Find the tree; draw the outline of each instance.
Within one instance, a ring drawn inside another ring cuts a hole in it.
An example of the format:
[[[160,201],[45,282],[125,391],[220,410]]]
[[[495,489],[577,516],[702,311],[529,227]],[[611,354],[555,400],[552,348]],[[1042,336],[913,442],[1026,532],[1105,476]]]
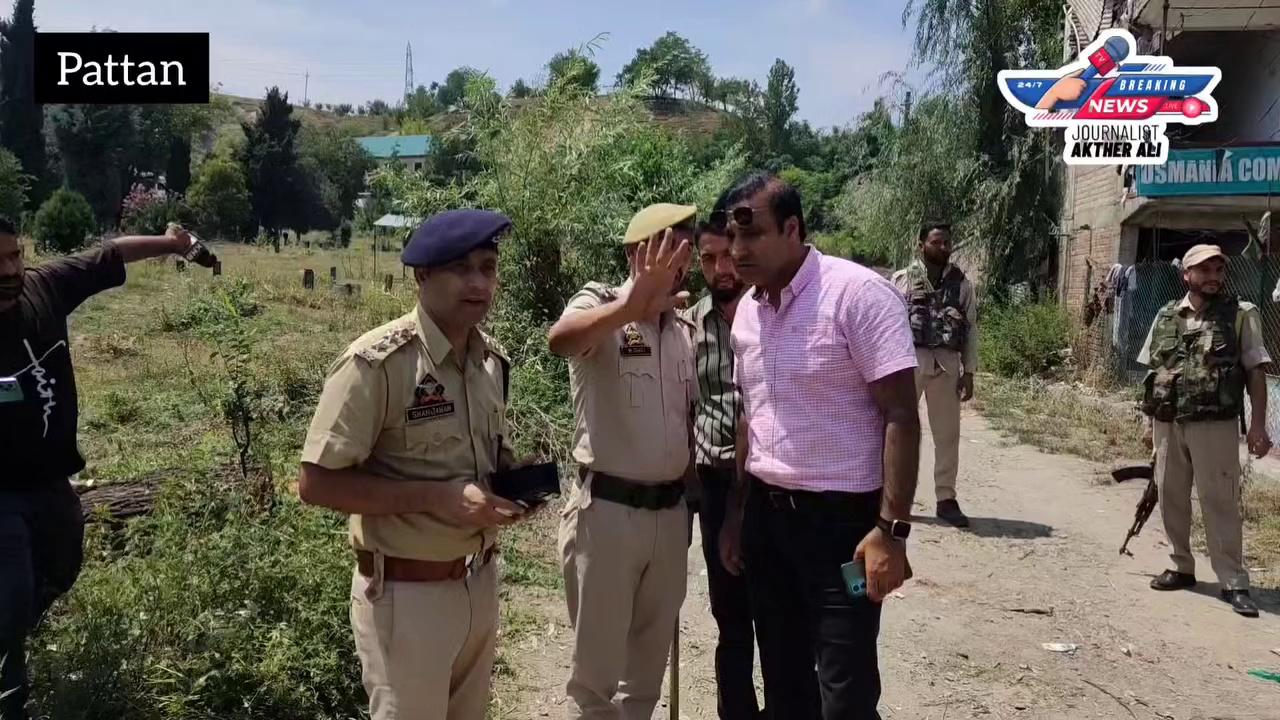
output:
[[[197,216],[200,227],[215,237],[242,239],[251,217],[252,211],[245,175],[241,166],[230,158],[212,158],[201,165],[188,194],[188,203]]]
[[[27,203],[27,192],[31,182],[30,176],[25,173],[19,160],[13,153],[6,149],[0,147],[0,216],[16,223],[20,220]]]
[[[342,103],[334,106],[334,112],[340,117],[344,117],[352,113],[353,109],[352,105],[349,103]]]
[[[971,239],[988,263],[986,279],[990,287],[999,288],[1031,277],[1053,255],[1054,219],[1060,217],[1062,174],[1056,157],[1060,152],[1060,135],[1030,131],[999,93],[996,79],[1000,70],[1057,65],[1062,53],[1061,4],[1047,0],[979,0],[961,4],[946,0],[912,0],[903,16],[904,24],[916,16],[915,62],[933,64],[942,69],[945,90],[942,94],[951,105],[952,111],[975,119],[970,151],[989,164],[987,181],[973,188],[972,209],[959,219],[957,240]],[[922,120],[919,110],[911,117],[911,127]]]
[[[794,70],[781,59],[776,59],[768,74],[768,80],[763,101],[764,118],[770,151],[778,155],[788,152],[789,139],[788,134],[789,126],[798,108],[798,88],[794,76]]]
[[[512,86],[509,91],[508,96],[514,99],[521,99],[529,97],[533,94],[533,90],[525,82],[521,77]]]
[[[390,107],[386,101],[379,99],[375,99],[367,102],[367,111],[369,115],[380,116],[390,114]]]
[[[300,121],[292,117],[293,106],[288,102],[288,94],[280,91],[278,87],[271,87],[253,122],[242,124],[246,139],[242,161],[247,178],[255,221],[275,238],[284,225],[288,209],[298,198],[295,140],[300,128]]]
[[[548,63],[549,83],[564,82],[592,93],[597,92],[600,69],[598,64],[577,49],[572,49],[556,54]]]
[[[321,229],[333,229],[336,223],[352,215],[356,198],[364,188],[366,176],[375,168],[374,158],[347,133],[337,128],[305,127],[298,137],[298,153],[300,158],[313,160],[315,170],[325,177],[325,182],[312,185],[323,190],[320,194],[328,198],[325,215],[309,223],[310,227]]]
[[[44,131],[44,108],[34,102],[33,76],[35,27],[34,22],[34,0],[15,0],[12,17],[7,21],[0,22],[0,145],[10,150],[18,159],[25,173],[31,177],[35,184],[29,201],[39,203],[45,195],[46,175],[46,143]]]
[[[447,75],[443,84],[437,86],[436,97],[438,104],[441,108],[447,109],[459,104],[465,96],[468,81],[473,77],[483,74],[479,71],[466,65],[453,70]]]
[[[617,75],[617,84],[627,86],[651,80],[655,94],[659,97],[672,97],[683,91],[688,93],[694,90],[699,79],[712,73],[707,55],[696,48],[685,38],[674,32],[668,32],[653,43],[650,47],[638,49],[635,56]]]
[[[41,251],[65,254],[79,249],[96,227],[93,210],[85,197],[67,188],[61,188],[53,193],[41,206],[34,216],[31,230]]]
[[[410,118],[426,119],[440,112],[441,107],[434,91],[420,85],[416,90],[405,99],[405,111]]]
[[[135,108],[127,105],[67,105],[60,108],[53,116],[54,129],[62,161],[67,186],[81,194],[90,205],[100,224],[113,225],[118,221],[122,200],[134,183],[134,159],[149,152],[149,139],[135,144],[136,132]]]

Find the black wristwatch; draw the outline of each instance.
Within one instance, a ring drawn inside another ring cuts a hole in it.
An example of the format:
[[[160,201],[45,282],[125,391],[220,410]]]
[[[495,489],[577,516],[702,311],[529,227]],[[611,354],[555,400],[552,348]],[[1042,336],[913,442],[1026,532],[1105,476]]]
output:
[[[911,530],[911,523],[900,520],[889,520],[882,517],[877,517],[876,526],[891,537],[900,540],[904,540],[908,538]]]

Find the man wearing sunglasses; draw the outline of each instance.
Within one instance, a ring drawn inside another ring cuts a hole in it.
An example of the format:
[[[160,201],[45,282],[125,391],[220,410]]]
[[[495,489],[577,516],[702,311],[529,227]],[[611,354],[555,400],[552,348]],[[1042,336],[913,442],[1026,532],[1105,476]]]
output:
[[[735,575],[746,569],[760,650],[767,708],[785,709],[786,717],[852,720],[877,720],[881,687],[876,653],[882,600],[910,576],[905,543],[916,481],[920,432],[915,393],[916,357],[902,297],[891,283],[866,267],[822,254],[807,243],[800,193],[774,176],[759,173],[740,182],[726,195],[727,212],[713,219],[727,224],[735,264],[744,281],[755,286],[739,301],[731,337],[743,409],[737,430],[737,481],[721,537],[721,561]],[[865,594],[844,581],[844,566],[866,578]]]
[[[942,223],[922,225],[919,235],[920,257],[906,268],[894,274],[893,281],[907,300],[909,319],[917,354],[917,395],[926,399],[931,433],[935,448],[934,478],[937,516],[956,527],[969,527],[969,520],[960,508],[955,494],[959,454],[961,404],[973,398],[973,380],[977,362],[977,304],[972,284],[960,269],[950,262],[952,251],[950,226]]]
[[[567,687],[569,718],[650,718],[660,696],[663,675],[686,586],[689,521],[683,493],[692,474],[692,412],[698,397],[690,326],[674,312],[688,265],[696,207],[657,203],[635,214],[623,239],[631,276],[620,288],[591,282],[572,298],[549,334],[549,350],[569,360],[571,394],[575,411],[574,459],[579,465],[578,481],[563,511],[559,538],[569,615],[575,634],[571,673]]]

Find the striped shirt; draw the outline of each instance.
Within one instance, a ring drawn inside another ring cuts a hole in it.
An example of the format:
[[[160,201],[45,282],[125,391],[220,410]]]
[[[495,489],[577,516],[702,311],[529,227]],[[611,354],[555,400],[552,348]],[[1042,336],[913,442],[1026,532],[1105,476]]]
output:
[[[733,380],[734,358],[730,342],[731,326],[708,294],[688,311],[687,318],[694,326],[693,338],[696,356],[695,369],[700,391],[700,400],[697,405],[694,429],[697,464],[724,467],[731,467],[735,458],[736,418],[739,394]]]
[[[872,397],[870,384],[893,373],[917,367],[917,360],[903,297],[890,282],[869,269],[846,260],[823,255],[811,246],[801,268],[783,291],[776,310],[758,289],[750,292],[740,300],[732,330],[737,382],[741,392],[750,439],[746,469],[764,482],[788,489],[858,493],[877,490],[883,483],[884,418]]]

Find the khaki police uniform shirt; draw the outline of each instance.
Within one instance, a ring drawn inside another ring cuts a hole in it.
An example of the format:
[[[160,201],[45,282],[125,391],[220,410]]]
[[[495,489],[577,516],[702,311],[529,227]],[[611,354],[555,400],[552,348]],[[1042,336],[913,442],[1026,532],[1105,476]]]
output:
[[[478,331],[472,330],[465,358],[459,359],[442,331],[419,305],[415,310],[356,339],[331,367],[303,448],[302,461],[332,469],[354,468],[391,479],[486,484],[491,473],[514,464],[504,414],[502,361],[495,345]],[[423,512],[380,515],[351,515],[350,536],[354,547],[394,557],[441,561],[457,559],[494,545],[497,530],[464,529],[444,524]]]
[[[571,394],[575,413],[574,460],[592,470],[639,482],[656,483],[681,479],[690,462],[690,422],[692,407],[699,397],[694,371],[694,353],[689,324],[673,312],[665,314],[660,323],[646,322],[628,323],[580,357],[569,359]],[[582,290],[571,298],[562,316],[596,308],[619,297],[629,283],[612,290],[596,283],[588,286],[597,292]],[[601,300],[596,293],[604,294],[608,300]]]
[[[1260,316],[1257,308],[1254,304],[1244,301],[1239,301],[1239,311],[1242,316],[1240,320],[1240,350],[1241,364],[1248,371],[1259,365],[1272,362],[1263,341]],[[1209,324],[1207,320],[1198,316],[1191,305],[1189,293],[1179,303],[1177,307],[1182,332],[1196,331]],[[1150,352],[1155,325],[1154,320],[1144,344],[1137,358],[1138,363],[1150,366],[1151,361]]]

